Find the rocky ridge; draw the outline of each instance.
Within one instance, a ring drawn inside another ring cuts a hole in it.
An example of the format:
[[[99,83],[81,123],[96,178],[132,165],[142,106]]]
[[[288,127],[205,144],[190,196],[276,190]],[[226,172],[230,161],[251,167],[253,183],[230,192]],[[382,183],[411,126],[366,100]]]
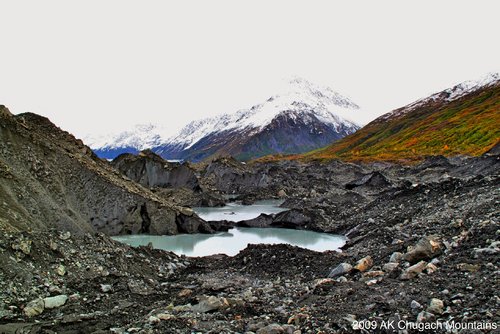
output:
[[[31,113],[12,116],[2,105],[0,119],[0,204],[3,208],[0,212],[0,225],[12,230],[44,229],[52,227],[77,233],[97,231],[112,235],[130,233],[177,234],[182,221],[189,220],[193,214],[163,197],[126,178],[106,162],[95,156],[89,148],[70,134],[58,128],[47,119]]]

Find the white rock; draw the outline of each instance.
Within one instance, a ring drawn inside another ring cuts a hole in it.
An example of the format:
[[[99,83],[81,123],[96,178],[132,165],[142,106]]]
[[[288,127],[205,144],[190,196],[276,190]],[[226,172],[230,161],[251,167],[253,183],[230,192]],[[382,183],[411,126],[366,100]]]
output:
[[[416,301],[414,300],[412,300],[410,307],[413,309],[421,309],[422,307],[422,305]]]
[[[148,320],[151,323],[159,323],[161,320],[155,316],[150,316]]]
[[[63,240],[67,240],[71,238],[71,234],[68,230],[67,232],[61,233],[59,236],[60,239]]]
[[[43,300],[45,308],[50,309],[59,307],[64,305],[68,299],[68,296],[66,295],[59,295],[57,296],[44,298]]]
[[[389,262],[392,263],[397,263],[402,259],[403,255],[402,253],[398,252],[394,252],[390,257]]]
[[[428,309],[427,307],[427,312],[429,312],[435,314],[443,314],[444,310],[444,304],[442,300],[436,298],[432,298],[430,302]]]
[[[113,288],[112,289],[112,285],[108,284],[101,284],[101,291],[105,293],[111,292]]]
[[[56,273],[60,276],[64,276],[66,273],[67,272],[65,266],[63,265],[59,265],[56,270]]]
[[[398,266],[399,268],[399,263],[391,262],[383,265],[382,270],[385,272],[390,272],[394,271]]]

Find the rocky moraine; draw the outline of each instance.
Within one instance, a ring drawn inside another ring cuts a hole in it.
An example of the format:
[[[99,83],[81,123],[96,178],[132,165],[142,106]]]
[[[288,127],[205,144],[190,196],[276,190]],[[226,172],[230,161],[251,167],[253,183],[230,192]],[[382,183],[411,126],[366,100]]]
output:
[[[499,269],[500,243],[499,205],[500,185],[498,148],[480,157],[430,157],[416,164],[324,162],[275,162],[244,164],[230,158],[219,158],[206,163],[181,165],[168,163],[149,151],[120,157],[109,163],[98,158],[82,143],[44,119],[31,114],[13,116],[3,107],[0,116],[0,333],[323,333],[380,332],[381,328],[362,329],[359,324],[368,321],[378,324],[389,321],[426,324],[449,321],[461,324],[498,324],[500,320]],[[317,252],[287,245],[251,245],[234,256],[187,257],[145,246],[134,248],[110,239],[111,235],[134,233],[156,234],[207,233],[226,230],[234,226],[293,228],[345,235],[348,239],[341,252]],[[285,211],[244,221],[203,221],[189,207],[223,205],[229,198],[249,204],[261,199],[282,199]]]

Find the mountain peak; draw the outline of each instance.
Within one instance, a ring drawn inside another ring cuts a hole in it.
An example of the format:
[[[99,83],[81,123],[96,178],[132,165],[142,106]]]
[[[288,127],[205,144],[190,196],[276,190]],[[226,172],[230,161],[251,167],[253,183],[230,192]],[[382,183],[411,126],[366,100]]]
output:
[[[304,78],[296,76],[294,76],[286,80],[286,83],[290,92],[309,92],[314,94],[316,92],[327,92],[325,91],[333,92],[333,90],[329,87],[322,87]]]
[[[286,97],[290,99],[306,100],[314,100],[323,104],[341,106],[348,109],[360,109],[360,107],[348,98],[333,90],[331,87],[318,85],[304,78],[296,76],[294,76],[286,80],[286,84],[280,93],[273,97],[274,100],[278,97]]]
[[[200,147],[205,147],[205,152],[192,159],[197,160],[209,154],[206,148],[208,143],[222,153],[237,154],[241,153],[240,149],[252,138],[263,132],[268,133],[269,143],[263,141],[251,149],[245,146],[246,156],[251,157],[261,154],[280,153],[286,145],[286,153],[297,153],[306,149],[318,148],[357,130],[359,126],[350,120],[353,112],[358,110],[359,106],[347,98],[327,87],[322,87],[302,78],[294,77],[287,81],[280,91],[266,100],[247,109],[242,109],[234,113],[229,113],[190,122],[174,136],[166,137],[158,126],[139,126],[133,129],[103,140],[95,141],[88,143],[102,156],[110,157],[108,153],[130,151],[134,153],[149,147],[166,158],[181,159],[189,158],[188,153],[196,150]],[[271,138],[270,131],[275,135],[279,132],[279,138]],[[291,128],[304,133],[301,138],[295,139],[301,136]],[[221,138],[230,134],[230,137]],[[217,138],[217,143],[212,142]]]
[[[318,148],[355,131],[360,127],[351,120],[352,112],[358,110],[359,106],[347,98],[327,87],[321,87],[303,78],[293,77],[287,81],[280,91],[263,102],[246,109],[242,109],[234,113],[229,113],[190,123],[157,150],[166,157],[199,160],[214,153],[233,154],[242,159],[247,159],[273,153],[296,153]]]
[[[303,117],[305,113],[313,113],[320,121],[333,126],[338,126],[343,123],[347,123],[351,127],[355,128],[359,126],[351,121],[349,115],[354,110],[360,109],[358,105],[328,87],[322,87],[300,77],[292,77],[278,94],[272,96],[262,103],[255,105],[248,109],[242,109],[234,113],[228,113],[202,120],[193,121],[183,128],[179,134],[171,138],[170,142],[175,142],[189,148],[202,138],[212,133],[240,129],[244,129],[256,132],[264,128],[274,119],[280,115],[287,115],[294,118]]]

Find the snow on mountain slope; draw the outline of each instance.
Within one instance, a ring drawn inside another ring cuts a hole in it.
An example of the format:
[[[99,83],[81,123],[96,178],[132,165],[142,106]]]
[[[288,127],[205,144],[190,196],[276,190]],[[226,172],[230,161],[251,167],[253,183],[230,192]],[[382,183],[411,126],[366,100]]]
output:
[[[281,93],[273,96],[263,103],[256,105],[249,109],[244,109],[232,114],[228,113],[219,116],[191,122],[176,135],[167,140],[168,144],[188,149],[200,140],[210,134],[233,130],[250,130],[255,133],[261,130],[281,113],[287,113],[292,117],[301,117],[300,111],[313,112],[318,119],[326,124],[337,127],[343,124],[357,128],[357,124],[349,120],[349,114],[358,110],[359,106],[348,99],[335,92],[331,88],[317,86],[304,79],[294,77],[289,83],[285,90]]]
[[[113,149],[123,147],[133,147],[140,151],[147,148],[153,147],[161,143],[163,139],[168,138],[164,133],[163,128],[160,126],[152,124],[139,124],[130,130],[105,134],[97,136],[86,136],[83,141],[90,147],[95,150],[104,148]]]
[[[500,82],[500,73],[490,73],[478,80],[473,80],[465,81],[461,83],[425,98],[416,101],[404,107],[395,110],[379,117],[376,121],[385,121],[394,118],[401,117],[418,108],[429,103],[438,102],[450,102],[479,89],[497,84]]]
[[[134,153],[149,148],[166,158],[182,159],[192,155],[193,151],[202,150],[203,154],[194,153],[199,159],[216,151],[221,153],[227,147],[231,147],[230,153],[235,153],[245,140],[263,131],[276,131],[276,136],[263,136],[274,142],[269,146],[265,141],[255,140],[253,145],[260,147],[262,151],[273,153],[277,149],[286,151],[300,149],[304,142],[303,149],[313,149],[356,131],[360,127],[350,120],[352,114],[359,111],[359,106],[347,98],[326,87],[322,87],[300,78],[293,78],[287,82],[281,91],[260,104],[232,113],[228,113],[191,122],[173,136],[169,136],[163,126],[150,124],[139,125],[129,131],[98,137],[88,137],[83,140],[101,157],[112,158],[121,153],[128,152]],[[293,131],[285,130],[270,125],[276,120],[284,127],[296,126],[302,138],[293,138]],[[294,145],[283,144],[288,138]],[[238,144],[233,140],[238,136]],[[254,156],[248,152],[247,156]]]

